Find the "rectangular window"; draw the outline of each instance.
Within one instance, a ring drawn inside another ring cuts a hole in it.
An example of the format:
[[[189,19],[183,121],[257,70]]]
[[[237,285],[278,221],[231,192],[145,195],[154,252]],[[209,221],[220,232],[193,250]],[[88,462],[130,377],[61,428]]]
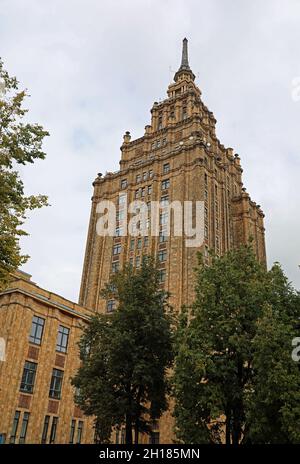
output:
[[[151,432],[149,439],[149,444],[159,444],[160,435],[159,432]]]
[[[165,269],[161,269],[160,271],[159,269],[159,281],[160,283],[164,283],[166,279],[166,271]]]
[[[152,191],[152,185],[149,185],[148,188],[148,195],[151,195]]]
[[[115,301],[113,300],[108,300],[107,305],[107,312],[110,313],[114,311],[115,307]]]
[[[123,189],[127,187],[127,179],[123,179],[122,181],[121,179],[121,189]]]
[[[84,425],[83,421],[79,421],[78,423],[77,436],[77,444],[80,444],[82,440],[83,430],[83,425]]]
[[[170,180],[168,179],[166,179],[162,181],[161,185],[161,189],[164,190],[168,189],[170,186]]]
[[[141,261],[139,256],[136,257],[136,262],[135,263],[137,268],[141,267],[140,266],[140,263]]]
[[[149,170],[149,171],[148,175],[149,173],[149,177],[150,179],[153,178],[153,170]]]
[[[49,443],[51,444],[55,443],[57,427],[58,423],[58,417],[53,417],[52,422],[51,430],[50,434],[50,438]]]
[[[72,444],[74,443],[75,430],[76,424],[76,420],[72,420],[71,422],[70,437],[69,443]]]
[[[132,268],[134,264],[134,259],[132,258],[130,258],[129,263],[129,264]]]
[[[114,262],[112,264],[112,271],[113,273],[117,273],[119,271],[120,267],[120,265],[118,261]]]
[[[140,249],[141,249],[142,245],[142,240],[140,237],[137,241],[137,248]]]
[[[115,236],[117,237],[121,236],[123,232],[123,228],[119,226],[117,228],[116,226],[115,232]]]
[[[26,439],[27,430],[28,426],[29,418],[30,415],[29,412],[25,412],[24,411],[23,418],[20,435],[19,442],[20,444],[24,444]]]
[[[117,212],[116,215],[116,219],[117,221],[121,221],[123,220],[125,215],[124,214],[124,210],[121,210]]]
[[[48,443],[47,442],[48,431],[50,419],[50,416],[48,415],[46,415],[44,420],[44,424],[43,427],[41,443],[44,444]]]
[[[165,213],[160,213],[160,222],[159,220],[160,225],[167,225],[169,220],[169,216],[168,212],[163,212]]]
[[[136,240],[132,239],[130,241],[130,249],[131,251],[134,250],[135,241]]]
[[[136,177],[136,181],[137,183],[141,182],[142,178],[141,179],[141,175],[137,175]]]
[[[113,255],[117,255],[121,253],[121,248],[122,250],[121,244],[117,244],[113,246]]]
[[[168,239],[167,232],[166,230],[161,230],[159,233],[159,242],[162,243],[167,242]]]
[[[167,163],[163,165],[163,174],[165,174],[169,173],[170,169],[170,165],[171,164]]]
[[[144,247],[147,247],[149,243],[149,238],[150,237],[146,236],[144,238]]]
[[[124,205],[126,201],[126,194],[121,194],[119,195],[119,199],[118,201],[119,205]]]
[[[16,439],[16,437],[18,429],[19,422],[20,416],[20,411],[15,411],[15,414],[13,422],[12,429],[10,437],[10,443],[15,443]]]
[[[35,380],[36,372],[37,368],[37,364],[32,362],[26,361],[25,362],[21,383],[20,390],[23,392],[29,393],[33,393],[34,384]]]
[[[35,344],[40,345],[42,340],[43,332],[45,321],[44,319],[37,316],[33,316],[30,334],[29,339],[30,342]]]
[[[165,195],[161,197],[160,205],[161,207],[165,207],[168,206],[169,202],[169,198],[168,195]]]
[[[166,261],[167,257],[167,251],[165,250],[160,250],[158,254],[158,259],[161,263],[162,262]]]
[[[56,347],[56,351],[64,353],[68,352],[67,351],[68,342],[70,329],[67,328],[61,325],[60,325],[58,330],[57,343]]]
[[[49,396],[52,398],[56,399],[60,399],[61,395],[63,377],[64,371],[60,370],[54,368],[53,370],[50,387]]]
[[[146,181],[148,176],[146,171],[145,173],[144,171],[143,176],[143,180]]]

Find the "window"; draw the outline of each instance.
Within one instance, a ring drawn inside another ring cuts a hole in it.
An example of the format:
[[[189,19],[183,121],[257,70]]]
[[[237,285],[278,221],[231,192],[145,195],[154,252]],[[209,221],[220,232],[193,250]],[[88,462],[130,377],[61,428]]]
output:
[[[118,237],[122,235],[123,231],[122,227],[118,226],[117,228],[116,226],[115,232],[115,236]]]
[[[59,399],[60,399],[63,379],[63,371],[54,368],[53,371],[51,381],[49,394],[50,398]]]
[[[50,434],[50,438],[49,443],[51,444],[55,443],[57,427],[58,421],[58,417],[53,417],[52,422],[51,430]]]
[[[166,141],[165,137],[162,141],[162,146],[165,146],[166,145]]]
[[[159,281],[160,283],[164,283],[166,279],[166,271],[165,269],[161,269],[160,271],[159,269]]]
[[[152,185],[149,185],[148,188],[148,195],[151,195],[152,191]]]
[[[119,197],[119,205],[124,205],[126,201],[126,194],[120,194]]]
[[[36,372],[37,368],[37,364],[32,362],[26,361],[25,362],[21,383],[20,390],[23,392],[29,393],[33,393],[33,390]]]
[[[141,182],[141,175],[137,175],[136,177],[136,181],[137,183]]]
[[[121,189],[123,189],[127,187],[127,179],[123,179],[122,181],[121,179]]]
[[[141,196],[144,197],[145,195],[145,188],[144,186],[141,190]]]
[[[162,190],[165,190],[169,188],[170,186],[170,180],[168,179],[166,179],[162,181],[161,186]]]
[[[166,234],[166,231],[165,230],[161,230],[159,233],[159,242],[162,243],[166,242],[168,238]]]
[[[165,195],[161,197],[161,203],[160,201],[161,207],[163,207],[168,206],[169,200],[169,199],[168,195]]]
[[[77,444],[80,444],[82,439],[83,429],[83,425],[84,425],[83,421],[79,421],[78,423],[77,436]]]
[[[24,412],[23,417],[23,418],[20,435],[19,442],[20,444],[24,444],[25,443],[27,430],[29,418],[30,415],[29,412]]]
[[[150,237],[146,236],[144,238],[144,247],[147,247],[149,243],[149,238]]]
[[[140,193],[140,189],[137,189],[135,192],[135,199],[137,199],[139,197]]]
[[[117,212],[116,215],[116,220],[119,221],[120,221],[124,219],[124,210],[121,210]]]
[[[206,225],[205,228],[204,235],[207,240],[208,237],[208,228]]]
[[[139,268],[140,266],[140,264],[141,260],[139,256],[137,256],[136,259],[136,267]]]
[[[20,415],[20,411],[15,411],[15,414],[13,422],[12,429],[10,437],[10,443],[15,443],[16,439],[17,432],[19,423]]]
[[[121,244],[117,244],[113,246],[113,255],[117,255],[121,253],[121,248],[122,250]]]
[[[149,444],[159,444],[160,435],[159,432],[151,432],[150,435],[149,440]]]
[[[158,259],[161,263],[162,262],[166,261],[167,257],[167,251],[165,250],[160,250],[162,251],[159,251],[158,255]]]
[[[162,119],[162,114],[159,114],[158,123],[158,130],[162,129],[162,123],[163,117]]]
[[[143,180],[146,181],[148,176],[147,173],[148,172],[143,172]]]
[[[33,316],[30,334],[29,340],[30,342],[35,344],[40,345],[42,340],[44,325],[45,321],[44,319],[37,316]]]
[[[134,264],[134,259],[132,258],[130,258],[129,260],[129,264],[132,268]]]
[[[115,301],[113,300],[108,300],[107,305],[107,312],[110,313],[114,311],[115,307]]]
[[[159,220],[160,225],[164,225],[168,224],[169,219],[169,215],[168,212],[162,212],[164,213],[160,213],[160,222]]]
[[[171,164],[167,163],[163,165],[163,173],[165,174],[169,173],[170,169],[170,165]]]
[[[6,434],[2,433],[0,433],[0,444],[5,444],[6,438]]]
[[[185,118],[186,120],[188,116],[187,113],[187,108],[184,106],[182,109],[182,117],[183,121]]]
[[[137,241],[137,248],[140,249],[141,249],[142,245],[142,240],[140,237]]]
[[[159,148],[161,145],[161,143],[159,139],[156,143],[156,147]]]
[[[76,424],[76,420],[72,420],[71,422],[70,437],[69,443],[72,444],[74,443],[75,430]]]
[[[135,241],[136,240],[132,239],[130,241],[130,250],[132,251],[134,249]]]
[[[118,261],[114,262],[112,264],[112,271],[113,273],[117,273],[119,271],[120,265]]]
[[[70,329],[67,328],[61,325],[59,327],[57,339],[56,351],[64,353],[68,352],[67,351],[68,341]]]
[[[46,415],[45,418],[43,428],[41,443],[44,444],[47,442],[48,428],[49,428],[50,416]]]
[[[148,175],[149,173],[149,177],[150,179],[153,178],[153,170],[149,170],[149,171]]]

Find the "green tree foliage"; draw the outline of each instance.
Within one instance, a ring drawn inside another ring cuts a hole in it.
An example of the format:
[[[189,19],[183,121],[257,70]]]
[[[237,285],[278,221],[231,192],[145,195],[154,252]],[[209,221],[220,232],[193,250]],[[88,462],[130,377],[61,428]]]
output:
[[[296,423],[299,419],[299,406],[295,406],[299,398],[299,372],[297,364],[291,360],[292,341],[295,322],[300,315],[299,296],[291,289],[277,264],[269,273],[257,261],[249,245],[229,252],[221,258],[213,257],[211,267],[204,266],[201,257],[197,273],[196,298],[192,308],[183,311],[177,333],[174,381],[175,412],[178,439],[186,443],[218,443],[223,442],[236,444],[244,442],[286,442],[291,439],[291,426],[297,437]]]
[[[3,67],[3,63],[0,58],[0,289],[4,287],[8,281],[9,273],[25,262],[29,257],[21,254],[19,243],[20,237],[28,234],[21,228],[26,218],[26,212],[47,204],[47,199],[44,195],[30,196],[25,196],[23,183],[16,169],[17,165],[31,163],[38,159],[42,159],[46,156],[42,149],[42,143],[45,136],[50,135],[39,125],[22,122],[28,110],[23,108],[23,102],[27,95],[25,90],[19,91],[17,78],[11,77]]]
[[[108,442],[113,428],[126,427],[126,443],[132,443],[132,430],[135,429],[135,440],[137,444],[139,432],[149,433],[151,429],[151,421],[158,419],[167,408],[168,381],[167,373],[172,364],[172,316],[167,301],[168,295],[160,289],[158,273],[151,258],[143,259],[141,268],[136,270],[129,266],[113,276],[110,283],[103,292],[103,297],[107,300],[114,299],[117,303],[117,308],[110,314],[100,314],[94,317],[85,331],[80,344],[80,352],[82,364],[72,383],[81,391],[75,400],[86,414],[95,416],[97,432],[100,442]]]

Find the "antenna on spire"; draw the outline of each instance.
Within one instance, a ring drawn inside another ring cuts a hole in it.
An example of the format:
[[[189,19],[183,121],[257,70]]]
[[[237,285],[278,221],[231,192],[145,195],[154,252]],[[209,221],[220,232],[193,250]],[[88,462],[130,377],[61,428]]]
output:
[[[191,69],[189,68],[188,55],[188,42],[187,38],[185,38],[183,39],[182,52],[182,57],[181,64],[180,68],[183,69]]]
[[[177,81],[177,79],[181,73],[188,73],[192,79],[193,81],[195,78],[195,76],[191,70],[189,65],[188,56],[188,42],[187,38],[183,38],[182,49],[182,53],[181,64],[177,72],[175,73],[174,80]]]

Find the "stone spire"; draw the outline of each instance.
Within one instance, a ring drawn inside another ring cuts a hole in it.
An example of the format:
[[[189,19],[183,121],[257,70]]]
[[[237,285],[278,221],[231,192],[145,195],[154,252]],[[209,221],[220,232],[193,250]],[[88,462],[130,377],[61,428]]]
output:
[[[195,78],[195,76],[191,70],[189,65],[188,56],[188,42],[187,38],[183,38],[182,52],[182,56],[180,68],[179,68],[174,77],[175,82],[177,81],[180,75],[184,73],[188,73],[192,78],[193,81]]]

